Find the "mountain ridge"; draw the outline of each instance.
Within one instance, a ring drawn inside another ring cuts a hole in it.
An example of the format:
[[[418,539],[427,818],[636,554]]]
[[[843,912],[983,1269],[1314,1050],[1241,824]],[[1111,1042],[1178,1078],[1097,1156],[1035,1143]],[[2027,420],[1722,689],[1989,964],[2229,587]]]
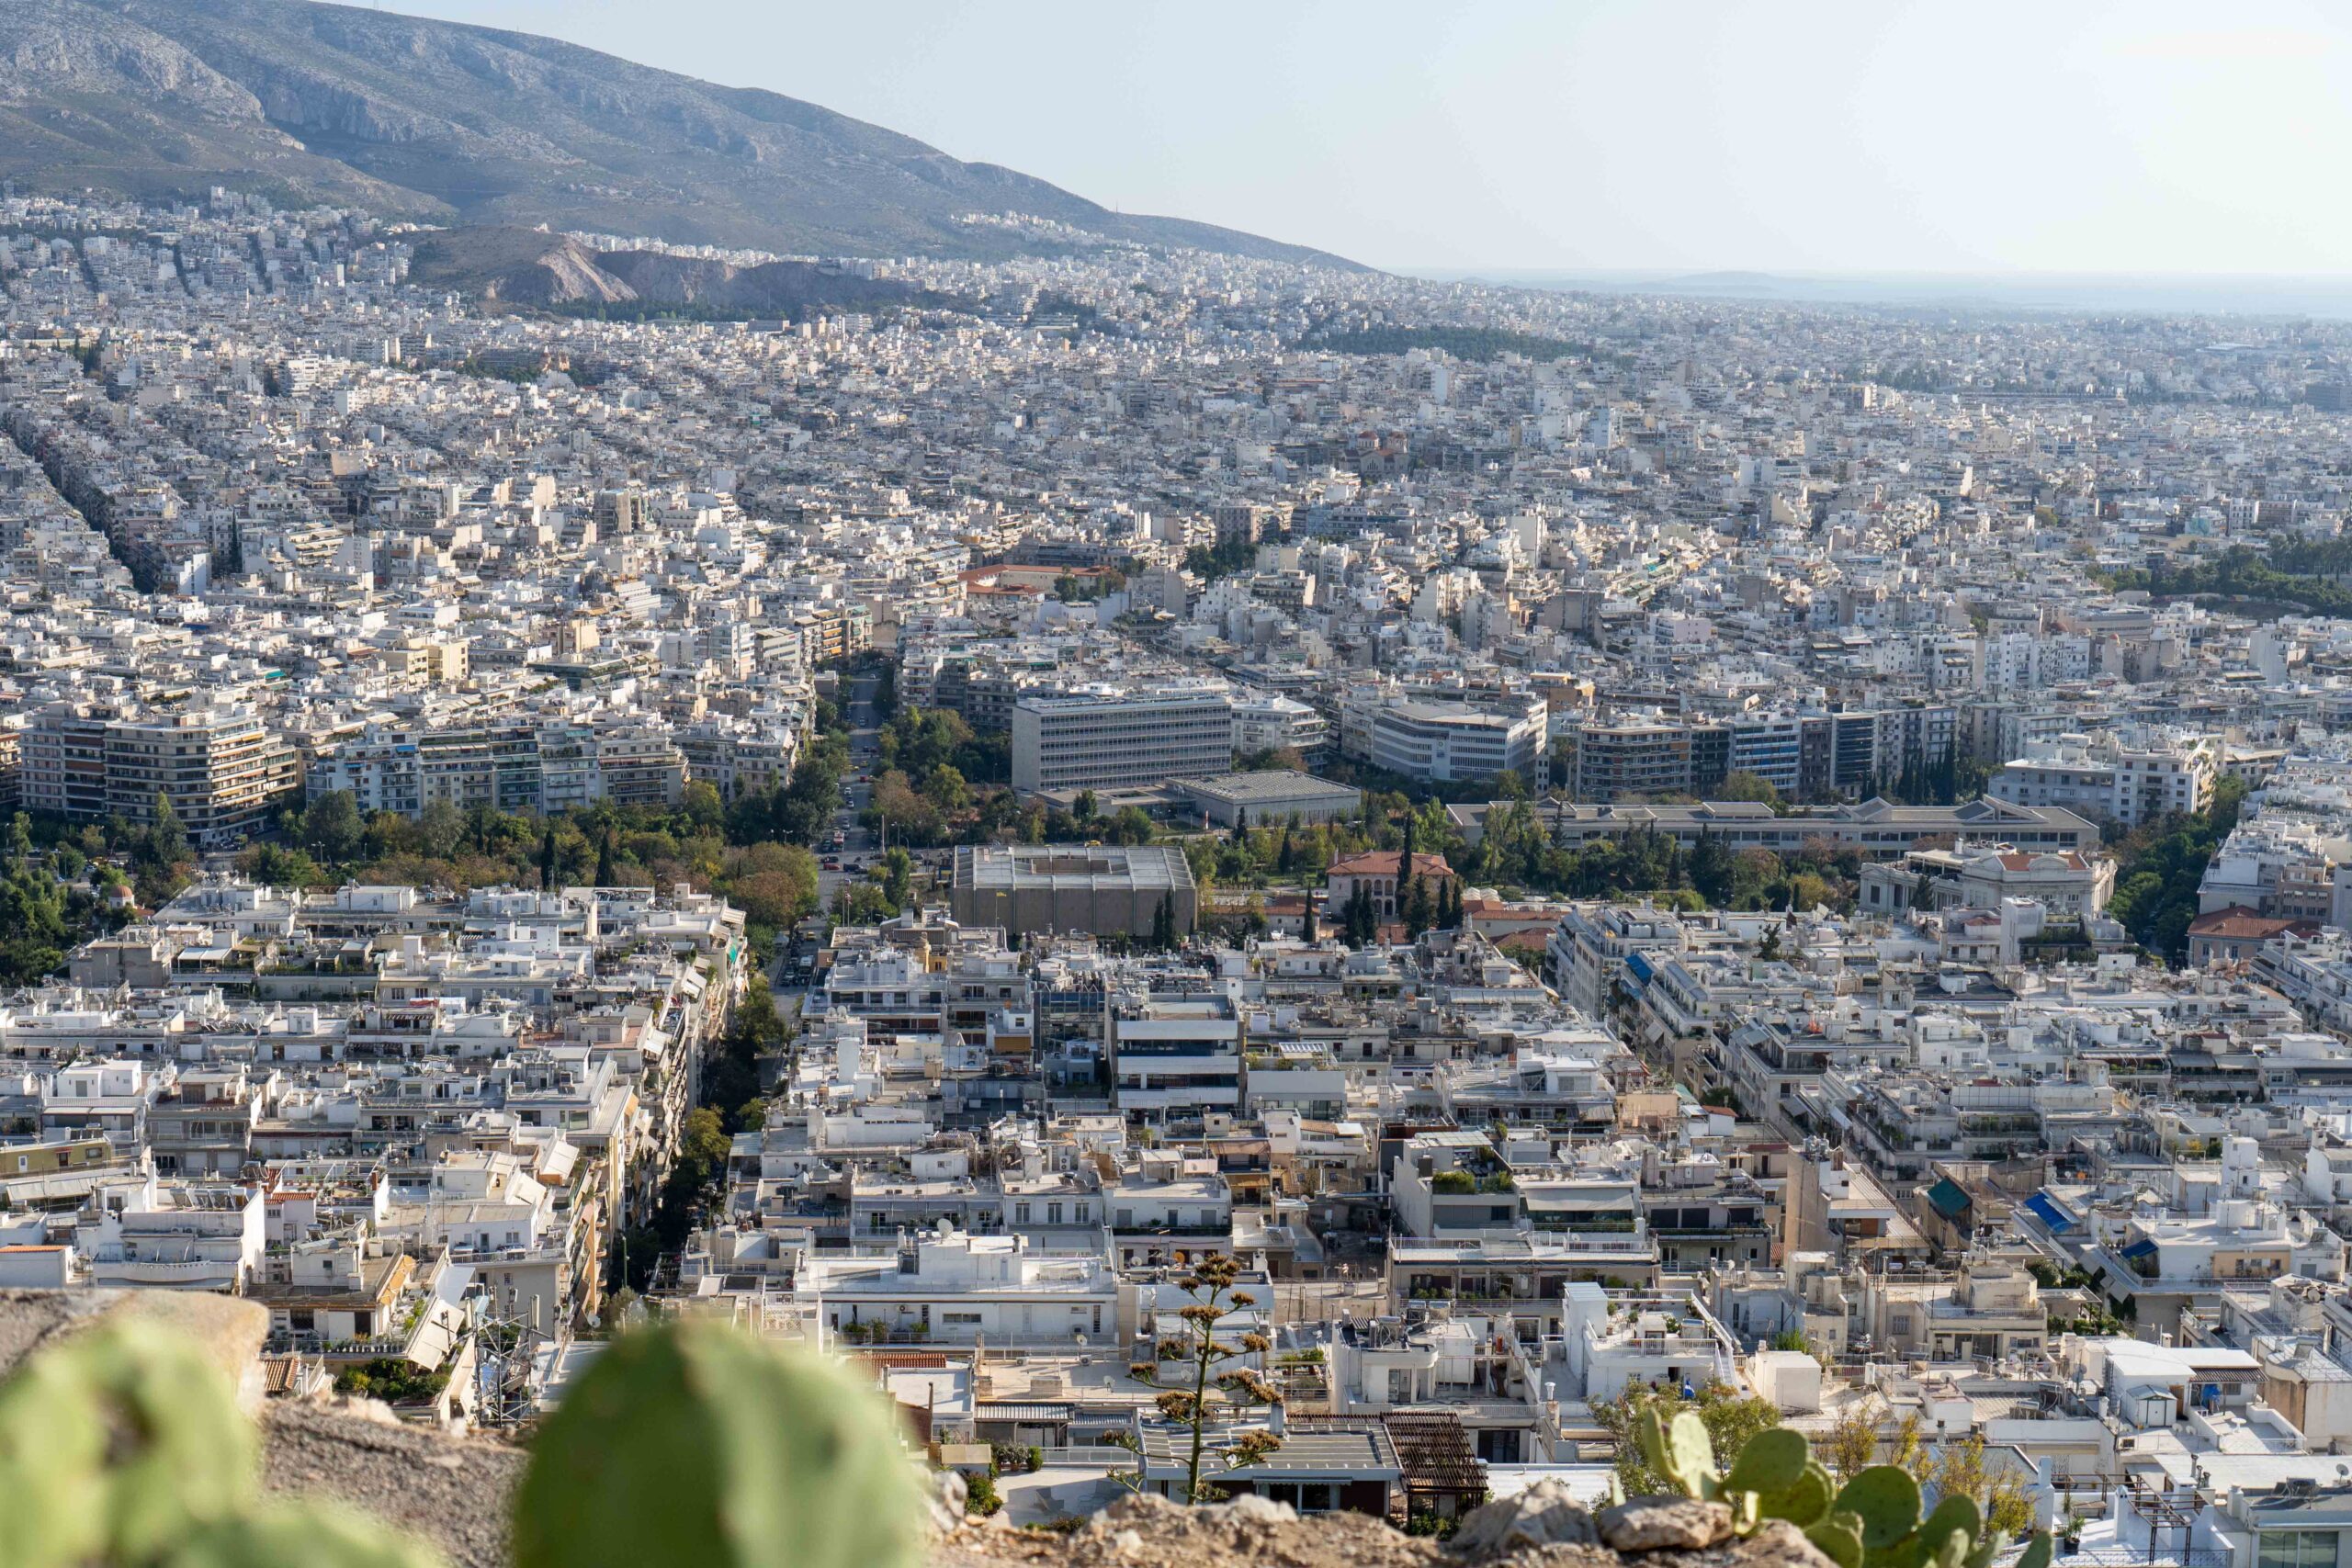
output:
[[[820,255],[925,254],[987,259],[1080,249],[1078,235],[1354,268],[1344,257],[1188,220],[1123,214],[1001,165],[963,162],[910,137],[763,89],[723,86],[534,35],[303,0],[0,0],[0,175],[33,189],[191,197],[218,184],[294,203],[326,201],[425,221],[656,235],[667,241]],[[1039,223],[972,222],[1010,213]]]

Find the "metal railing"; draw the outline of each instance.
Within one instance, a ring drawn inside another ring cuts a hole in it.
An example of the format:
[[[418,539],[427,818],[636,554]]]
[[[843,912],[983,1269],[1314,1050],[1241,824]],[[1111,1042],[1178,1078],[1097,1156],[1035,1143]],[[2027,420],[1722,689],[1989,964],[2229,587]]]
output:
[[[2067,1551],[2061,1546],[2053,1562],[2057,1563],[2102,1565],[2106,1568],[2145,1568],[2152,1563],[2160,1568],[2174,1564],[2180,1568],[2230,1568],[2231,1554],[2224,1550],[2206,1548],[2180,1550],[2158,1546],[2104,1546]]]

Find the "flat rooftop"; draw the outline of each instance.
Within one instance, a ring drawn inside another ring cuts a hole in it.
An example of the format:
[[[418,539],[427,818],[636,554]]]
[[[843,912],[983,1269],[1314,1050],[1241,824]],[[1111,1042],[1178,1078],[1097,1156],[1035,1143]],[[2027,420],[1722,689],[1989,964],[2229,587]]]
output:
[[[1073,890],[1084,888],[1192,889],[1195,882],[1183,852],[1170,846],[1092,846],[970,845],[958,847],[955,863],[955,885],[960,890],[996,892]]]
[[[1237,772],[1170,781],[1176,788],[1244,805],[1261,801],[1317,799],[1354,801],[1362,793],[1354,786],[1342,784],[1292,769],[1252,772]]]

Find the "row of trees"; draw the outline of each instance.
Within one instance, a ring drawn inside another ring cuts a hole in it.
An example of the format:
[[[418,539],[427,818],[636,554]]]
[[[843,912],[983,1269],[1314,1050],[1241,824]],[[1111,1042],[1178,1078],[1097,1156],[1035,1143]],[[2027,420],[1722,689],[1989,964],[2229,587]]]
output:
[[[31,984],[61,968],[69,948],[118,926],[128,915],[110,905],[103,891],[124,881],[121,872],[102,863],[85,884],[80,879],[92,862],[74,844],[60,843],[44,860],[35,854],[31,819],[22,812],[13,815],[5,837],[5,859],[0,859],[0,984]]]
[[[775,1006],[764,977],[753,977],[715,1053],[704,1066],[697,1105],[688,1113],[677,1151],[650,1217],[624,1235],[613,1256],[615,1277],[628,1288],[641,1292],[651,1280],[661,1256],[679,1250],[700,1214],[722,1194],[732,1134],[763,1124],[766,1103],[760,1096],[759,1061],[788,1046],[793,1032]]]
[[[1211,545],[1192,547],[1182,559],[1182,568],[1206,582],[1254,568],[1258,546],[1244,536],[1238,534]]]
[[[2346,587],[2343,574],[2352,570],[2352,553],[2340,539],[2293,544],[2283,541],[2267,552],[2238,545],[2210,559],[2178,564],[2159,561],[2144,569],[2131,569],[2100,575],[2100,581],[2117,591],[2140,590],[2157,597],[2210,594],[2242,597],[2287,604],[2321,615],[2352,616],[2352,587]]]
[[[2217,781],[2211,807],[2197,815],[2168,817],[2127,834],[2112,847],[2118,861],[2117,885],[2108,910],[2144,949],[2177,963],[2186,953],[2188,927],[2199,912],[2198,889],[2211,857],[2235,826],[2246,790],[2242,780],[2228,775]]]
[[[1665,896],[1667,902],[1687,891],[1693,904],[1739,910],[1851,907],[1859,884],[1860,851],[1826,837],[1809,839],[1788,859],[1758,846],[1736,847],[1710,831],[1687,849],[1675,838],[1646,828],[1592,842],[1579,851],[1556,846],[1529,802],[1512,802],[1489,812],[1481,841],[1464,856],[1464,874],[1475,884],[1493,883],[1580,897],[1647,893]]]
[[[725,824],[728,839],[736,843],[750,843],[771,840],[807,847],[815,845],[829,829],[842,803],[842,782],[852,767],[846,732],[826,725],[827,715],[820,709],[819,739],[798,760],[788,782],[763,791],[745,791],[726,807]]]
[[[62,879],[74,880],[93,863],[108,859],[127,863],[137,903],[150,908],[167,901],[187,884],[197,863],[189,837],[166,796],[160,792],[154,797],[147,822],[135,822],[119,815],[77,828],[57,818],[33,818],[18,813],[28,850],[36,841],[51,853],[51,868]],[[108,867],[92,874],[102,883],[121,882],[121,874]]]
[[[390,811],[361,815],[351,794],[338,791],[281,815],[278,840],[251,844],[240,856],[241,869],[257,880],[281,886],[326,888],[345,881],[447,886],[460,892],[485,886],[671,886],[681,883],[723,894],[745,909],[752,924],[777,931],[816,909],[818,864],[807,849],[778,838],[738,839],[731,816],[710,784],[695,780],[675,809],[617,807],[607,803],[550,818],[527,817],[481,805],[467,808],[435,801],[413,819]]]

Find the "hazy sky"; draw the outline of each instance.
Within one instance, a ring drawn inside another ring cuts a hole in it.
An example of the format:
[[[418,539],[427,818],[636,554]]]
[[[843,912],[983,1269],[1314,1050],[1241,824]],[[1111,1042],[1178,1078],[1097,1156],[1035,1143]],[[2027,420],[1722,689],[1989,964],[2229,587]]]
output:
[[[745,0],[387,0],[386,7],[546,34],[729,85],[771,88],[900,130],[962,158],[1004,164],[1106,204],[1223,223],[1396,268],[2352,274],[2352,216],[2341,173],[2352,142],[2352,6],[2064,0],[1911,4],[1501,4],[1187,0],[1187,4]]]

